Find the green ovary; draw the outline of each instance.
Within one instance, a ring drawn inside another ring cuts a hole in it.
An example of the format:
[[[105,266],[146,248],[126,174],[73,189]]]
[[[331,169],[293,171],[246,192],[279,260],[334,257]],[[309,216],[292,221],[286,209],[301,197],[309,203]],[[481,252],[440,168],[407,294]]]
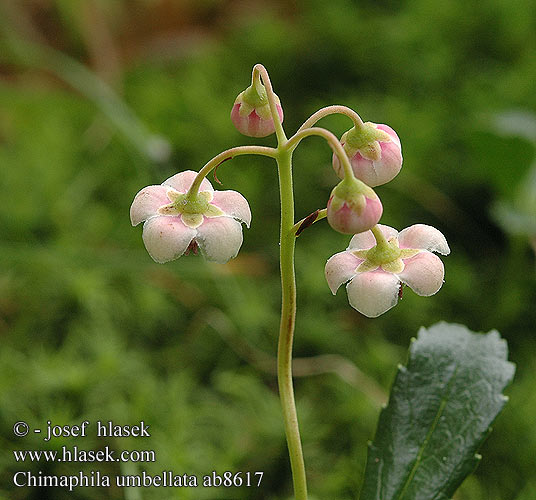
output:
[[[409,258],[419,253],[419,249],[400,249],[396,238],[392,238],[391,240],[377,245],[368,250],[360,250],[353,252],[356,256],[365,260],[358,267],[358,272],[366,272],[374,270],[380,267],[386,272],[399,273],[403,271],[404,267],[403,259]]]
[[[396,240],[388,241],[386,245],[377,245],[369,250],[367,252],[366,260],[367,260],[374,264],[379,265],[386,264],[394,261],[401,257],[401,251]]]
[[[202,216],[213,217],[217,217],[223,215],[223,211],[214,205],[210,203],[212,197],[211,193],[203,191],[196,194],[193,198],[186,194],[176,193],[170,190],[168,197],[172,203],[164,206],[159,209],[159,213],[163,215],[183,215],[183,220],[192,221],[198,221],[198,216]]]
[[[205,214],[209,209],[210,204],[209,201],[209,193],[205,192],[200,192],[193,199],[189,199],[188,195],[184,194],[180,195],[177,199],[173,201],[173,205],[179,213],[184,214]]]

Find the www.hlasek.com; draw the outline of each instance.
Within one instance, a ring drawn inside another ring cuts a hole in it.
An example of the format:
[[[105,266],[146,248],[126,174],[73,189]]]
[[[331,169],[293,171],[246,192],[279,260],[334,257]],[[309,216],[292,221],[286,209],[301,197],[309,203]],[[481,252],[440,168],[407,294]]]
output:
[[[111,449],[107,446],[100,450],[86,450],[80,449],[76,446],[69,448],[63,445],[60,450],[13,450],[14,457],[17,462],[26,462],[24,461],[37,462],[41,461],[48,462],[156,462],[156,456],[155,451],[151,450],[127,450],[121,451],[116,457],[116,450]]]

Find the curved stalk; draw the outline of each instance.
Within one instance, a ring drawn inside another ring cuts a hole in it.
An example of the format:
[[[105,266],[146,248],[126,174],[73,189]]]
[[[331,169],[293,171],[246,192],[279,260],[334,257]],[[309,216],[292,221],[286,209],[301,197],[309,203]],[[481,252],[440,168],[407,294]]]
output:
[[[285,145],[288,148],[293,151],[304,138],[311,136],[318,136],[322,137],[326,140],[333,151],[337,156],[343,167],[345,178],[351,179],[355,177],[348,157],[343,147],[335,135],[331,132],[325,129],[318,127],[312,127],[310,128],[302,129],[297,132],[289,139]]]
[[[191,186],[188,192],[188,197],[194,196],[197,194],[202,181],[210,172],[223,162],[237,156],[249,154],[265,156],[275,158],[276,156],[277,150],[273,148],[261,146],[239,146],[237,147],[231,148],[219,154],[206,163],[198,173]]]
[[[298,130],[299,132],[307,128],[311,128],[322,118],[329,115],[334,114],[342,114],[347,116],[353,121],[355,128],[361,128],[364,124],[361,118],[355,111],[350,108],[346,106],[338,105],[332,105],[321,109],[316,112],[307,119]]]
[[[256,64],[253,69],[253,80],[257,79],[257,75],[260,75],[265,86],[268,99],[269,105],[275,128],[278,144],[280,146],[287,140],[277,109],[276,95],[275,94],[267,71],[262,64]]]

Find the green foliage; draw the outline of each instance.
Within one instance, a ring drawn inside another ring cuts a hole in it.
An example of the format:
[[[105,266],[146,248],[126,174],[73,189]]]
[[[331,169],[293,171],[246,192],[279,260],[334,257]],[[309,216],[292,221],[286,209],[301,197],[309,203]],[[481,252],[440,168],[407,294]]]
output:
[[[381,402],[414,331],[443,319],[486,331],[496,327],[509,343],[518,372],[509,403],[483,447],[481,464],[456,493],[455,500],[511,500],[532,498],[536,446],[534,374],[536,367],[534,255],[525,234],[507,234],[488,212],[497,201],[515,209],[533,160],[535,147],[523,137],[507,137],[493,126],[496,114],[510,109],[536,111],[535,3],[531,0],[442,1],[440,7],[428,0],[383,2],[336,0],[293,3],[258,2],[251,8],[228,2],[164,2],[159,0],[76,2],[47,0],[42,2],[0,2],[0,9],[19,9],[15,16],[3,16],[1,30],[26,42],[50,46],[105,78],[111,63],[115,77],[106,81],[130,112],[118,115],[93,93],[76,88],[55,68],[16,62],[3,39],[0,60],[0,497],[16,500],[126,498],[118,490],[24,490],[13,487],[13,449],[44,447],[35,437],[23,440],[13,437],[12,426],[19,418],[41,427],[49,419],[63,424],[115,419],[125,424],[144,419],[153,430],[151,441],[106,441],[88,438],[86,448],[155,448],[157,463],[137,465],[140,470],[203,473],[216,469],[265,471],[262,491],[173,491],[165,498],[287,500],[292,489],[273,371],[279,308],[278,256],[278,190],[275,172],[268,159],[236,158],[217,170],[224,189],[237,189],[249,199],[254,218],[239,257],[224,267],[209,265],[192,255],[165,266],[154,264],[142,246],[141,229],[129,227],[128,209],[137,190],[182,170],[198,168],[226,147],[258,142],[238,135],[228,118],[233,100],[249,83],[252,65],[260,61],[268,68],[285,110],[285,129],[292,133],[308,115],[326,104],[340,103],[355,107],[365,120],[390,123],[403,141],[404,166],[396,180],[376,190],[384,205],[383,222],[399,229],[418,222],[433,224],[446,234],[453,253],[445,259],[446,281],[439,294],[425,299],[406,291],[400,305],[376,320],[367,320],[349,307],[343,289],[333,298],[322,275],[328,257],[347,247],[348,239],[319,222],[301,234],[297,243],[298,309],[295,355],[302,358],[334,353],[329,370],[315,371],[322,363],[316,358],[305,362],[295,385],[311,492],[319,499],[344,500],[355,497]],[[296,213],[299,219],[324,205],[337,179],[330,166],[331,152],[320,139],[309,139],[295,154]],[[151,134],[164,136],[173,150],[167,162],[156,163],[142,153]],[[111,53],[98,44],[107,25],[120,58],[114,70]],[[344,117],[332,117],[320,123],[340,135],[351,125]],[[83,4],[102,6],[100,23],[84,23]],[[130,115],[149,132],[134,146],[129,131]],[[81,469],[77,464],[48,464],[48,473],[73,473]],[[162,491],[143,490],[143,499],[162,498]],[[105,464],[104,472],[119,473],[117,464]],[[43,464],[25,465],[36,472]]]
[[[361,499],[402,500],[449,500],[468,474],[472,472],[482,457],[476,453],[489,432],[490,426],[507,401],[501,392],[512,379],[516,368],[507,361],[507,346],[495,330],[485,335],[472,333],[465,326],[439,323],[427,329],[422,328],[410,349],[407,367],[400,366],[391,393],[388,406],[382,410],[374,442],[370,445]]]

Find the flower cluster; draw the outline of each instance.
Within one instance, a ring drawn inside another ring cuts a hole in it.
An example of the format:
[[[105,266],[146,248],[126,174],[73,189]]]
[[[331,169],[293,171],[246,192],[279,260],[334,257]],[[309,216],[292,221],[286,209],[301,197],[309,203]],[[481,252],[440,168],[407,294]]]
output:
[[[417,295],[428,296],[435,294],[442,286],[444,275],[444,266],[440,259],[431,252],[436,252],[446,255],[450,252],[446,239],[436,228],[421,224],[414,225],[398,233],[395,229],[384,225],[376,225],[382,213],[382,204],[371,188],[389,182],[400,172],[402,164],[401,143],[395,131],[387,125],[367,122],[358,124],[344,134],[340,141],[351,166],[351,173],[344,169],[338,156],[334,153],[332,162],[334,170],[343,180],[334,190],[328,204],[328,222],[336,231],[354,234],[347,249],[331,257],[325,265],[325,276],[333,295],[343,283],[347,283],[347,292],[350,305],[358,311],[369,317],[377,317],[396,305],[402,293],[402,287],[407,284]],[[361,186],[362,197],[355,203],[348,189],[342,191],[341,186],[356,184],[356,178],[369,188],[369,197]]]
[[[341,180],[331,193],[324,213],[332,228],[342,233],[353,235],[348,248],[330,258],[325,267],[326,280],[334,295],[341,284],[346,283],[350,305],[366,316],[375,317],[395,306],[405,284],[419,295],[428,296],[437,292],[443,283],[444,269],[442,262],[433,252],[447,255],[450,249],[444,237],[437,229],[421,224],[414,225],[398,233],[394,228],[378,224],[383,212],[383,206],[373,188],[389,182],[400,172],[402,165],[401,141],[394,130],[387,125],[361,121],[358,115],[350,110],[355,125],[341,136],[340,142],[329,131],[303,126],[294,137],[295,144],[308,134],[323,135],[331,144],[334,151],[332,165]],[[209,260],[224,263],[236,256],[242,243],[242,223],[249,227],[251,215],[248,203],[242,195],[234,191],[215,191],[205,176],[216,166],[219,155],[199,172],[187,171],[176,174],[162,183],[144,188],[135,196],[130,212],[132,225],[143,223],[143,240],[149,254],[156,262],[165,263],[197,249]],[[252,84],[237,96],[231,112],[231,120],[239,132],[252,137],[264,137],[274,133],[277,125],[279,142],[283,112],[279,99],[261,80],[258,66],[253,71]],[[249,146],[259,154],[260,149],[271,149],[270,155],[279,161],[276,149]],[[294,142],[292,138],[278,148],[283,150]],[[323,116],[329,113],[330,107],[318,112]],[[233,150],[228,150],[224,159],[231,158]]]

